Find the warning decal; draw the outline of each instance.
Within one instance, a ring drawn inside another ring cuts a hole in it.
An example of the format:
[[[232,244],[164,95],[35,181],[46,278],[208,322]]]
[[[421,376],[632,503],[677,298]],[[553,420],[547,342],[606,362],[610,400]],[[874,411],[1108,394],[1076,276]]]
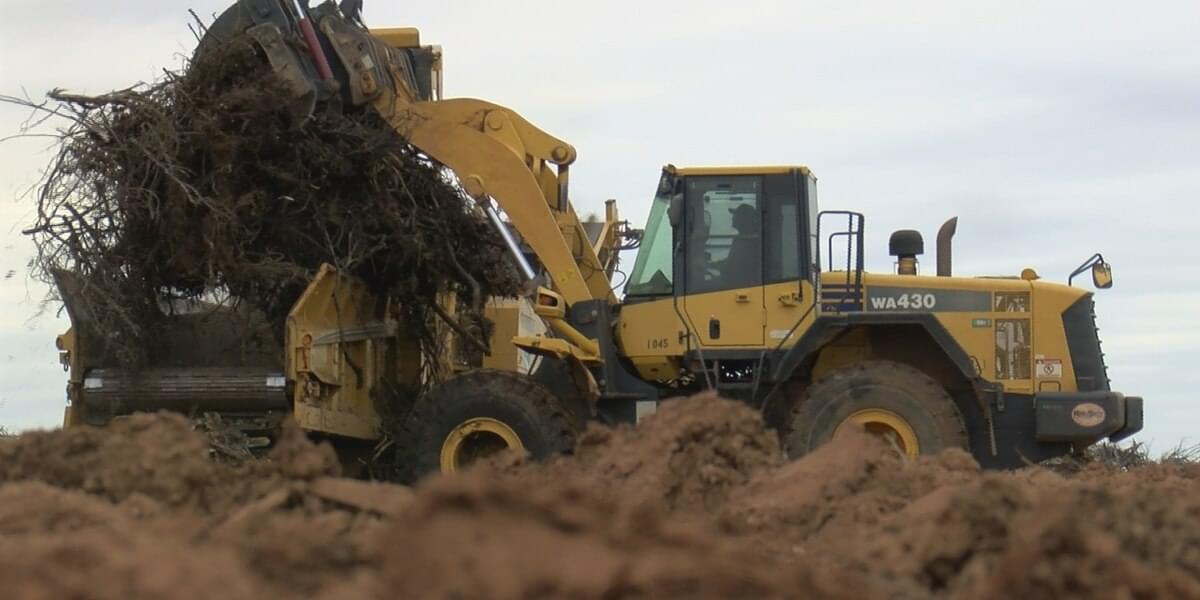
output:
[[[1055,359],[1037,358],[1035,368],[1036,377],[1046,379],[1058,379],[1062,378],[1063,366],[1061,359]]]

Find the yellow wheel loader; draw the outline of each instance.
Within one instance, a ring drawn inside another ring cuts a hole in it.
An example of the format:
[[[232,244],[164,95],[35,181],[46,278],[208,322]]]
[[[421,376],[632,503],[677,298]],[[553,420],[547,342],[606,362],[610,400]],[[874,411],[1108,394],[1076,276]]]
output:
[[[911,457],[953,447],[966,449],[985,467],[1011,468],[1131,435],[1142,428],[1142,400],[1111,391],[1094,319],[1092,293],[1040,279],[1031,269],[1012,277],[952,277],[950,252],[956,219],[938,233],[936,277],[917,274],[925,243],[917,231],[896,231],[888,244],[897,270],[884,274],[864,272],[864,215],[848,211],[819,211],[815,175],[803,166],[663,168],[644,230],[628,228],[610,200],[602,222],[581,223],[567,193],[575,149],[506,108],[475,99],[441,99],[441,48],[421,44],[416,29],[365,30],[329,2],[313,8],[276,0],[241,0],[215,21],[200,48],[225,36],[249,34],[303,111],[330,99],[378,113],[415,147],[448,168],[501,233],[530,286],[526,298],[492,298],[487,314],[495,323],[490,355],[464,360],[451,351],[437,364],[426,364],[388,299],[372,296],[364,285],[326,265],[288,314],[282,344],[267,333],[253,350],[221,351],[223,338],[273,327],[250,309],[175,319],[169,353],[134,375],[120,370],[89,329],[89,313],[67,272],[58,281],[73,327],[58,340],[69,373],[67,425],[100,424],[134,411],[171,410],[196,415],[215,413],[267,446],[286,415],[354,459],[386,448],[401,466],[401,479],[457,470],[497,451],[516,447],[538,457],[569,450],[587,421],[634,422],[653,411],[660,400],[710,389],[760,409],[791,457],[801,455],[851,427],[886,436]],[[1070,276],[1090,272],[1097,288],[1111,286],[1111,268],[1098,254]],[[638,250],[620,299],[612,289],[619,251]]]

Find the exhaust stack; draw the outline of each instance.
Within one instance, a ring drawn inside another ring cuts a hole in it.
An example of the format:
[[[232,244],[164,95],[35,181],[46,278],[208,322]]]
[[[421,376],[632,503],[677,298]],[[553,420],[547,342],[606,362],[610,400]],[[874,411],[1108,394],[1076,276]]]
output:
[[[942,277],[950,277],[952,274],[952,240],[956,232],[958,217],[952,217],[943,224],[938,231],[936,243],[937,249],[937,276]]]

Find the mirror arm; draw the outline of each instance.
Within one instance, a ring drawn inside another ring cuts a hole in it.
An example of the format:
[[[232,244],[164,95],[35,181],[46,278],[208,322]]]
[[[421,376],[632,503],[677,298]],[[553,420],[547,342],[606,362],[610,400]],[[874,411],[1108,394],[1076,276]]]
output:
[[[1099,253],[1096,253],[1089,258],[1069,275],[1068,280],[1068,286],[1071,286],[1074,278],[1089,269],[1095,264],[1104,262],[1103,256]]]

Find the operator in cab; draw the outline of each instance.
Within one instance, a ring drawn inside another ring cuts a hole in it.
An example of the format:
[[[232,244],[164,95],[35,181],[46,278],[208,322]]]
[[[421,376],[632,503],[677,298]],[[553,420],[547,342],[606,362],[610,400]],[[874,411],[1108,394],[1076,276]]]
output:
[[[717,266],[720,276],[721,288],[732,289],[752,286],[757,284],[761,267],[761,219],[759,211],[753,204],[745,203],[730,208],[732,228],[737,231],[731,242],[728,254]]]

